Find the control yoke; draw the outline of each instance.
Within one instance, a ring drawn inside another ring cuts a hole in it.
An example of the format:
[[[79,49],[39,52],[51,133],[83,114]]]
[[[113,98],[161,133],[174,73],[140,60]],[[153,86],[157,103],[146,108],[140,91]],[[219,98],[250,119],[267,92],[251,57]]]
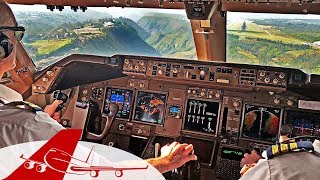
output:
[[[110,131],[112,124],[114,121],[118,112],[119,106],[117,104],[111,103],[109,108],[110,110],[110,112],[108,114],[104,114],[103,120],[105,117],[106,122],[101,134],[98,134],[88,131],[88,129],[87,129],[89,121],[87,121],[87,125],[85,127],[85,132],[86,130],[85,137],[86,138],[92,140],[101,140],[105,138],[108,134]],[[90,112],[90,111],[88,112],[89,114]],[[90,113],[89,115],[90,118]]]

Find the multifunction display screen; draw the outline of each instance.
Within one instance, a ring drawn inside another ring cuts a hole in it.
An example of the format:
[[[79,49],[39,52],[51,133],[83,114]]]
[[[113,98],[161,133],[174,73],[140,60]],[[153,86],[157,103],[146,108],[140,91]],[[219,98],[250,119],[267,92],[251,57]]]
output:
[[[115,88],[107,88],[107,92],[106,93],[104,106],[103,113],[109,113],[109,109],[110,103],[114,103],[118,105],[119,106],[119,110],[117,115],[116,117],[123,119],[129,119],[131,110],[131,106],[133,98],[133,91],[131,90]]]
[[[243,157],[244,153],[242,150],[226,147],[222,147],[221,152],[221,158],[226,159],[238,161],[240,162]]]
[[[281,109],[279,108],[275,108],[259,106],[252,105],[246,104],[244,113],[243,122],[242,137],[260,140],[265,141],[276,141],[278,133],[281,114]]]
[[[166,103],[166,98],[167,100],[166,94],[149,92],[139,91],[138,92],[135,105],[134,116],[134,120],[139,121],[158,124],[163,124],[165,107]]]
[[[186,112],[184,120],[184,130],[196,131],[215,134],[217,125],[220,103],[216,102],[206,101],[193,99],[189,99],[188,101],[187,99],[187,105]]]
[[[286,116],[285,123],[291,125],[292,129],[292,136],[299,136],[310,135],[319,136],[320,134],[320,113],[306,112],[300,111],[288,110],[286,114]]]

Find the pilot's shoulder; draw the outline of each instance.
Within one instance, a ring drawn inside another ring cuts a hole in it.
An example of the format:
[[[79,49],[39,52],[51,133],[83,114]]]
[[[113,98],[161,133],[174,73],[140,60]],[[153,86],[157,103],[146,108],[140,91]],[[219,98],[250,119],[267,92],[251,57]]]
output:
[[[269,165],[267,160],[265,159],[260,159],[256,165],[252,168],[251,168],[239,179],[242,180],[250,180],[254,179],[265,180],[269,180],[271,178]]]

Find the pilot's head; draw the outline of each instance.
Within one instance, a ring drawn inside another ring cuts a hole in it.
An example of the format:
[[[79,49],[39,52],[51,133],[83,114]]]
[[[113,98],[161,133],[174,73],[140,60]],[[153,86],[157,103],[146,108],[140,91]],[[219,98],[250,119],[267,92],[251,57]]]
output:
[[[16,62],[16,47],[17,41],[21,40],[22,37],[24,32],[24,28],[22,27],[17,26],[17,23],[15,18],[9,6],[2,0],[0,0],[0,13],[1,11],[0,20],[0,78],[2,77],[5,72],[15,68]]]

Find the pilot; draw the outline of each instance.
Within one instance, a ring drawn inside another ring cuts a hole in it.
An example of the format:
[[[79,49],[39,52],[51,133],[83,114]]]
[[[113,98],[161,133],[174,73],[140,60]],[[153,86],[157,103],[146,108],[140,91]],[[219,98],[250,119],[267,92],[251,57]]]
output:
[[[258,152],[254,150],[250,152],[252,154],[245,153],[240,165],[242,167],[240,180],[249,180],[253,179],[266,180],[274,179],[289,180],[297,180],[301,179],[312,180],[319,180],[320,174],[319,168],[320,168],[319,143],[316,139],[314,143],[306,141],[306,142],[291,143],[285,144],[282,146],[274,145],[270,147],[260,156]]]
[[[30,111],[22,111],[17,107],[15,102],[20,102],[23,100],[21,95],[17,92],[0,83],[0,148],[20,143],[43,140],[48,140],[61,130],[65,128],[56,121],[61,116],[54,111],[62,101],[56,100],[50,105],[49,105],[42,111],[32,104],[25,102],[23,103],[24,107],[31,107]],[[16,54],[17,56],[16,46],[17,42],[22,38],[18,36],[19,32],[25,29],[18,27],[14,16],[9,6],[4,1],[0,0],[0,10],[1,14],[0,19],[0,81],[6,72],[15,68],[16,64]],[[193,146],[188,144],[182,144],[174,142],[161,148],[161,156],[157,158],[153,158],[145,160],[156,168],[162,173],[175,169],[192,160],[196,160],[197,156],[191,153],[193,150]],[[53,116],[56,120],[52,119]]]

